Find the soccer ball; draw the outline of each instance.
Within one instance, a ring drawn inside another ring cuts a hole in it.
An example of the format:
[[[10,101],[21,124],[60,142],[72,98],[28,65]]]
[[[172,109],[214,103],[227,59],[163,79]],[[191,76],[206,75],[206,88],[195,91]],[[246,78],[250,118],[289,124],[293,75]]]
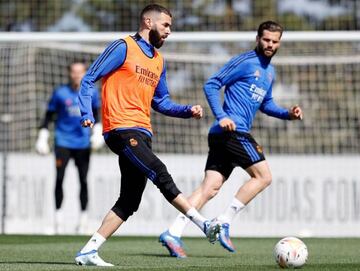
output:
[[[274,248],[274,256],[277,263],[281,268],[299,268],[303,266],[306,262],[308,257],[308,252],[307,247],[304,242],[299,239],[295,237],[285,237],[276,244]]]

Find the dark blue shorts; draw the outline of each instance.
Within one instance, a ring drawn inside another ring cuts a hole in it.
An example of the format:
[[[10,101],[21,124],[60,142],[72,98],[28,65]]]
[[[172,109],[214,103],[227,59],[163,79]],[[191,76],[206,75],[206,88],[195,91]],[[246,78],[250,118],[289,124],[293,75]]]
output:
[[[226,132],[219,134],[209,134],[208,138],[209,152],[206,165],[205,170],[214,170],[220,172],[227,180],[235,166],[239,166],[245,169],[261,161],[265,160],[262,147],[258,144],[250,134],[237,132]]]

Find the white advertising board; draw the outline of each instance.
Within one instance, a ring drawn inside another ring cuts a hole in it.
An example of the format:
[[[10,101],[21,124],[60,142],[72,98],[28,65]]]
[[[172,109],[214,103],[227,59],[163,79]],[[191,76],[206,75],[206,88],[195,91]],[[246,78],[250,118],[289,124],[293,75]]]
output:
[[[322,237],[327,236],[360,236],[360,181],[359,172],[360,157],[356,156],[269,156],[267,158],[272,171],[273,179],[272,185],[252,201],[234,220],[231,229],[231,236],[280,236],[289,235]],[[42,157],[35,154],[9,154],[8,165],[6,233],[28,233],[49,234],[53,233],[55,203],[54,205],[55,164],[53,156]],[[88,229],[90,233],[97,229],[103,217],[116,201],[120,187],[120,174],[115,155],[104,155],[94,154],[91,158],[91,164],[88,178],[89,188],[89,218]],[[178,212],[169,204],[152,182],[148,181],[139,210],[121,227],[117,234],[122,235],[158,235],[171,224]],[[160,155],[179,188],[185,195],[189,195],[202,180],[206,156]],[[79,185],[76,168],[71,161],[66,171],[64,183],[64,200],[62,208],[62,234],[74,234],[80,210],[79,197]],[[203,208],[202,213],[207,217],[212,218],[218,216],[227,207],[236,191],[249,176],[240,168],[236,168],[218,195]],[[183,235],[202,236],[201,230],[190,224]]]

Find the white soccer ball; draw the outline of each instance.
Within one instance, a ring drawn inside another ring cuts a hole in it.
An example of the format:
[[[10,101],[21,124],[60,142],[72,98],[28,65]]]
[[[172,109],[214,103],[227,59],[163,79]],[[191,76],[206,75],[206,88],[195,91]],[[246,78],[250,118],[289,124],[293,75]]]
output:
[[[276,244],[274,248],[274,256],[276,261],[280,267],[285,268],[299,268],[303,266],[306,262],[308,258],[308,252],[307,247],[302,240],[295,237],[285,237]]]

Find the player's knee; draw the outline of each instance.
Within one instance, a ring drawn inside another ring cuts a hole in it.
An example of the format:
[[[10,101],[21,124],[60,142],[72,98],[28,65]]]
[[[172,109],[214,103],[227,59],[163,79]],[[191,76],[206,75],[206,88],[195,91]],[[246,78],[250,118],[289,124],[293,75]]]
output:
[[[171,176],[168,172],[165,166],[164,166],[157,170],[156,178],[153,181],[154,183],[160,191],[169,202],[171,202],[176,198],[179,193],[180,195],[180,190],[178,189]]]
[[[266,173],[268,174],[265,174],[259,177],[259,179],[262,184],[264,188],[268,186],[272,183],[272,178],[271,173]]]
[[[117,202],[112,208],[111,210],[119,217],[124,221],[125,221],[137,211],[140,203],[120,204],[122,203]]]
[[[221,186],[213,185],[205,187],[204,186],[203,193],[205,196],[206,200],[210,200],[211,199],[217,195],[219,191]]]

